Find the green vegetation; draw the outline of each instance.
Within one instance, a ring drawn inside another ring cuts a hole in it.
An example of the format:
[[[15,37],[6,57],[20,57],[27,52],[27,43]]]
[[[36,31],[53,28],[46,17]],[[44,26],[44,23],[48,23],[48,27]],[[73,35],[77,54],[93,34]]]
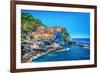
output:
[[[67,30],[64,28],[62,29],[64,30],[61,30],[62,35],[66,38],[70,40],[71,40],[71,37]]]
[[[22,40],[29,40],[29,36],[30,38],[29,33],[30,32],[35,31],[37,26],[41,26],[46,27],[41,21],[41,20],[34,18],[31,14],[25,13],[21,13],[21,36]]]

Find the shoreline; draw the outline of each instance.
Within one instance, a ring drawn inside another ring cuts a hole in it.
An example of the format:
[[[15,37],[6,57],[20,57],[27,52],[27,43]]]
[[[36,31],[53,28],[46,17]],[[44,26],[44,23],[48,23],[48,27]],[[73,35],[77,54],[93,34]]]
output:
[[[51,52],[59,52],[64,51],[68,51],[70,49],[63,49],[57,50],[51,49],[53,50],[48,50],[47,52],[42,54],[38,54],[37,56],[32,57],[29,61],[30,63],[34,61],[31,60],[34,60],[42,56],[50,53]]]
[[[29,61],[30,63],[34,62],[31,60],[34,60],[40,57],[50,53],[51,52],[59,52],[71,50],[69,48],[68,49],[64,49],[56,50],[49,50],[45,53],[39,54],[37,56],[33,56]]]

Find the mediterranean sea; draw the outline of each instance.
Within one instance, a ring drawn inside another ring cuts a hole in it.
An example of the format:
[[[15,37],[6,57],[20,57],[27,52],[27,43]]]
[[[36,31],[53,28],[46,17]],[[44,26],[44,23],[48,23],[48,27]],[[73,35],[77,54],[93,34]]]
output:
[[[51,53],[49,53],[40,57],[36,59],[32,60],[32,62],[46,62],[59,61],[66,61],[79,60],[89,60],[90,58],[90,48],[85,48],[78,46],[73,45],[65,47],[63,51],[58,51]],[[81,43],[85,45],[90,45],[90,39],[88,38],[73,38],[73,42],[74,41]]]

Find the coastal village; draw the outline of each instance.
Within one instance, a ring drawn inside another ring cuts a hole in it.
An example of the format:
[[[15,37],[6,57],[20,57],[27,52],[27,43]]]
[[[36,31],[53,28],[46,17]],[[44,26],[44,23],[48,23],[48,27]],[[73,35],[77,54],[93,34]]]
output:
[[[29,63],[34,62],[35,59],[37,59],[42,56],[50,53],[62,51],[70,49],[68,47],[68,46],[73,45],[86,48],[90,48],[90,46],[89,45],[85,45],[81,43],[73,41],[70,35],[67,30],[68,29],[63,28],[65,27],[57,26],[47,27],[46,25],[41,22],[41,20],[37,19],[30,14],[26,13],[21,13],[21,62],[24,63]]]
[[[56,32],[60,32],[63,28],[59,27],[47,27],[49,28],[41,27],[37,27],[37,30],[34,32],[32,32],[32,35],[34,39],[47,40],[51,39]]]
[[[31,62],[32,60],[37,58],[43,55],[48,54],[48,52],[60,50],[64,50],[63,49],[62,45],[64,45],[68,42],[65,41],[68,40],[64,38],[61,32],[64,28],[62,27],[45,27],[47,28],[40,26],[42,27],[38,26],[36,31],[31,32],[31,35],[30,33],[31,38],[29,38],[29,41],[23,41],[22,44],[23,47],[22,52],[23,52],[22,55],[22,62]],[[59,38],[56,37],[60,37],[61,38],[62,37],[61,41]]]

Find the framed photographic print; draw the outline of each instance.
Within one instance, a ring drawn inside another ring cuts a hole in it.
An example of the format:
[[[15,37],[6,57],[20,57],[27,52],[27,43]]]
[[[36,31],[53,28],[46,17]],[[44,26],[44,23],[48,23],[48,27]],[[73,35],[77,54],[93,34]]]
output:
[[[43,2],[17,1],[11,1],[11,72],[22,72],[33,71],[52,70],[66,69],[83,68],[96,67],[97,65],[97,7],[92,5],[82,5],[72,4],[52,3]]]

